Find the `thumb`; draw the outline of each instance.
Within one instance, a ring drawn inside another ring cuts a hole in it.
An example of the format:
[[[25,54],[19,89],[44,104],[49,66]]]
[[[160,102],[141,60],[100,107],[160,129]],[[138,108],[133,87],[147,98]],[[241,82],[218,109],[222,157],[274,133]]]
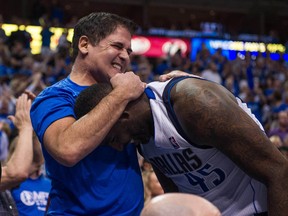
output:
[[[171,78],[169,74],[163,74],[165,75],[160,75],[159,77],[159,81],[163,82],[169,80]]]
[[[14,124],[15,120],[15,116],[11,115],[10,114],[7,118],[13,122]]]
[[[36,97],[36,95],[32,92],[28,90],[25,90],[24,93],[27,94],[28,98],[33,101]]]

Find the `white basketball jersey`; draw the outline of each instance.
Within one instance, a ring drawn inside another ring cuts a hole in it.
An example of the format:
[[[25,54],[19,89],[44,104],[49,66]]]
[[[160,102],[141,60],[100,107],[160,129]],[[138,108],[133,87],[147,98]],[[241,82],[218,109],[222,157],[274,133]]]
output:
[[[150,99],[150,103],[153,115],[155,130],[155,139],[148,144],[141,145],[143,155],[147,160],[158,168],[165,176],[169,178],[178,186],[179,192],[189,193],[199,195],[210,201],[219,208],[223,216],[248,216],[267,211],[267,193],[265,185],[250,177],[241,170],[227,157],[215,148],[202,148],[187,142],[177,131],[170,119],[163,101],[162,95],[165,88],[169,81],[165,82],[151,82],[148,86],[154,94],[154,98]],[[239,105],[263,129],[259,122],[243,102],[237,99]]]

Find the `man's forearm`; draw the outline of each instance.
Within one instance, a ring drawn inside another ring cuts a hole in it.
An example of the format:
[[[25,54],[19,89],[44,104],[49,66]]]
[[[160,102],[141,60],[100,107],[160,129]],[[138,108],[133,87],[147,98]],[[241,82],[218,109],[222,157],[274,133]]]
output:
[[[29,174],[30,167],[33,159],[33,153],[32,132],[33,132],[32,127],[27,127],[22,129],[19,132],[19,134],[15,149],[11,157],[7,163],[5,167],[3,167],[1,186],[0,185],[1,190],[5,189],[9,189],[12,186],[14,186],[20,183],[27,178],[28,178]]]
[[[122,100],[122,93],[115,91],[107,96],[94,108],[88,113],[76,121],[71,118],[60,119],[49,126],[44,135],[44,144],[48,152],[60,163],[65,166],[73,166],[90,153],[101,144],[105,137],[121,115],[129,101],[124,98]]]

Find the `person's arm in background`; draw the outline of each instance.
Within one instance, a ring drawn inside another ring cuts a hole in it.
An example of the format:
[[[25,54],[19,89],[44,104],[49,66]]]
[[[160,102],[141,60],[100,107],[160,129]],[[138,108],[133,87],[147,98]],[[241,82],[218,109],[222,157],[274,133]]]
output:
[[[165,193],[178,192],[179,192],[179,189],[178,188],[172,180],[164,175],[157,167],[152,164],[151,164],[156,175],[159,182]]]
[[[33,158],[33,143],[32,139],[33,129],[31,123],[30,117],[30,113],[31,101],[26,94],[22,94],[17,100],[16,105],[16,111],[15,116],[8,116],[13,122],[18,129],[19,130],[18,139],[14,152],[3,168],[2,166],[2,177],[0,187],[1,191],[12,188],[20,183],[26,179],[27,179],[30,173],[31,165]]]
[[[73,166],[85,157],[100,145],[100,144],[121,115],[129,101],[133,100],[140,96],[144,92],[145,84],[141,82],[140,78],[132,72],[127,72],[125,73],[120,73],[111,78],[110,82],[113,87],[113,91],[102,100],[99,104],[83,117],[77,120],[73,117],[66,117],[55,121],[46,129],[43,140],[44,146],[52,157],[64,166]]]
[[[42,152],[42,148],[39,140],[35,133],[33,133],[33,138],[32,136],[33,144],[33,159],[30,170],[30,173],[33,173],[35,171],[39,171],[39,169],[44,163],[44,157]]]
[[[33,159],[31,168],[31,172],[32,172],[44,163],[44,158],[43,156],[41,144],[35,132],[33,132],[32,140],[33,142]],[[25,93],[32,102],[36,97],[36,95],[31,91],[27,89],[26,88]]]
[[[288,189],[287,185],[288,179],[288,161],[273,144],[252,118],[242,109],[238,105],[234,96],[222,86],[214,84],[212,82],[195,79],[185,79],[174,86],[171,92],[171,98],[173,102],[173,107],[180,124],[191,141],[199,145],[207,145],[214,146],[228,157],[247,174],[266,185],[268,192],[268,211],[270,216],[283,216],[287,215],[288,209]],[[193,109],[186,109],[183,113],[183,107],[193,107]]]

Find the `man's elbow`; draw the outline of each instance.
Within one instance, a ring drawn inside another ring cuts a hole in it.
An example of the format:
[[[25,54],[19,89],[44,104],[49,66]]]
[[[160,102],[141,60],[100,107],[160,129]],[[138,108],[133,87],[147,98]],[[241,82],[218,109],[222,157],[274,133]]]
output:
[[[29,176],[28,172],[19,172],[15,170],[15,172],[8,172],[10,171],[2,173],[1,185],[0,186],[0,191],[9,190],[18,186],[28,178]]]
[[[18,173],[15,178],[20,182],[22,182],[29,178],[29,173],[27,172],[20,172],[22,173]]]
[[[10,180],[11,178],[13,181],[13,182],[21,184],[20,183],[22,182],[29,178],[29,172],[27,171],[17,170],[12,171],[14,172],[9,172],[7,173]]]
[[[69,147],[70,144],[69,143],[65,144],[63,141],[61,145],[54,146],[53,148],[48,148],[46,145],[46,149],[47,151],[54,160],[60,164],[67,167],[72,167],[78,163],[82,158],[82,155],[80,150],[75,148]]]
[[[79,153],[70,153],[66,152],[62,154],[57,155],[59,156],[54,157],[55,160],[62,165],[68,167],[72,167],[76,165],[81,159],[79,156]]]

